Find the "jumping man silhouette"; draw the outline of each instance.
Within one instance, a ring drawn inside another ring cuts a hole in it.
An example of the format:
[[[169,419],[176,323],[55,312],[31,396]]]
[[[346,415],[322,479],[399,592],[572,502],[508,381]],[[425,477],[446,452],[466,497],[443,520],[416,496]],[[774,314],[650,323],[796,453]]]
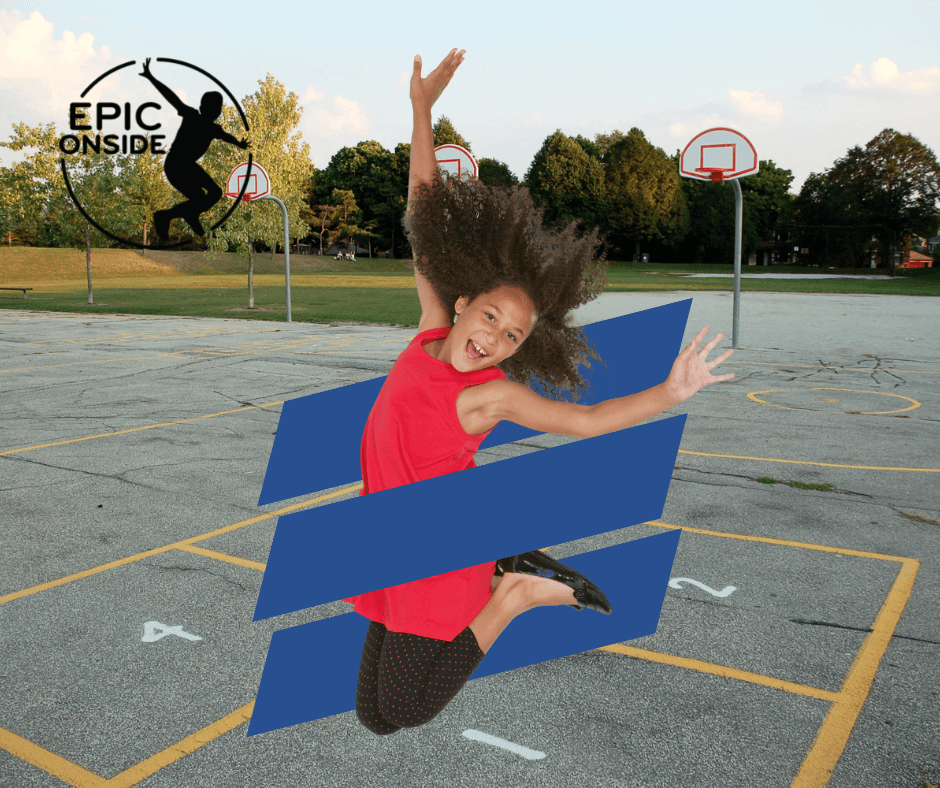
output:
[[[204,229],[199,219],[200,215],[214,206],[223,197],[223,191],[197,162],[206,152],[215,138],[243,149],[250,147],[247,139],[238,140],[226,132],[215,122],[221,114],[223,99],[221,93],[214,91],[204,93],[198,111],[182,102],[176,94],[152,75],[149,68],[150,58],[146,58],[141,75],[152,83],[183,119],[165,160],[164,171],[169,183],[188,199],[169,209],[155,211],[153,218],[155,230],[164,242],[168,240],[170,223],[173,218],[183,218],[198,236],[204,235]]]

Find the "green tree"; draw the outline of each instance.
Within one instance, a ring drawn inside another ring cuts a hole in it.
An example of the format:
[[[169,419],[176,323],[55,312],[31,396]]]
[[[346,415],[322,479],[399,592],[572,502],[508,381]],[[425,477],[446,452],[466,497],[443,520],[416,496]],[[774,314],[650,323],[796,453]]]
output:
[[[607,219],[611,242],[624,248],[632,242],[634,249],[634,259],[639,259],[641,241],[655,241],[668,245],[674,245],[683,239],[688,229],[688,210],[675,160],[648,142],[640,129],[634,128],[626,135],[616,131],[611,135],[598,135],[595,143],[603,154],[606,200],[608,207]]]
[[[326,168],[315,175],[311,199],[311,205],[331,203],[333,190],[351,191],[361,212],[362,223],[375,222],[373,240],[383,248],[393,248],[407,201],[408,165],[410,145],[399,145],[392,153],[375,141],[364,141],[353,147],[345,147],[335,154]]]
[[[479,169],[478,177],[480,181],[489,186],[494,187],[510,187],[518,185],[519,181],[517,176],[511,171],[508,165],[503,162],[490,158],[482,158],[478,161]]]
[[[13,233],[19,234],[27,243],[39,245],[48,243],[45,216],[53,196],[60,192],[66,193],[58,161],[60,154],[57,147],[58,137],[53,123],[28,126],[24,123],[13,124],[13,132],[9,141],[0,143],[0,147],[4,147],[16,152],[24,151],[24,159],[14,163],[5,176],[5,185],[13,190],[14,197],[5,199],[4,219],[9,243]]]
[[[930,235],[936,232],[940,218],[938,203],[940,199],[940,167],[932,150],[911,135],[902,134],[892,129],[884,129],[863,148],[855,146],[820,177],[825,181],[816,198],[835,203],[837,213],[847,226],[869,226],[878,238],[883,263],[894,265],[892,250],[899,249],[906,234]],[[807,201],[813,196],[807,193]]]
[[[336,238],[346,238],[347,247],[352,244],[353,238],[361,235],[362,229],[356,220],[360,212],[353,192],[349,190],[334,189],[332,196],[332,202],[335,207],[330,221],[335,227],[334,234]]]
[[[580,219],[582,229],[589,229],[600,224],[606,209],[604,189],[604,171],[601,162],[590,156],[576,140],[557,130],[546,138],[533,160],[525,179],[529,189],[534,198],[543,209],[545,218],[548,222]]]
[[[472,153],[471,144],[455,130],[451,121],[447,117],[442,115],[432,127],[434,143],[435,147],[446,144],[455,144],[464,148]]]
[[[74,157],[69,166],[69,177],[75,197],[91,217],[107,217],[109,230],[117,234],[124,233],[127,227],[128,207],[120,191],[121,175],[116,158],[104,153],[89,153]],[[72,201],[66,189],[62,188],[54,192],[48,203],[45,216],[50,237],[59,246],[84,247],[86,255],[86,273],[89,304],[93,304],[92,247],[111,247],[115,242],[90,224]]]
[[[13,169],[0,166],[0,237],[6,241],[8,246],[12,246],[14,232],[19,236],[17,219],[19,215],[17,187]]]
[[[716,183],[684,178],[681,184],[689,212],[688,234],[679,248],[678,257],[699,262],[726,264],[733,262],[735,223],[734,189],[729,182]],[[790,220],[792,199],[788,191],[792,178],[791,171],[777,167],[772,160],[759,161],[759,172],[740,179],[743,202],[742,231],[742,255],[743,261],[762,244],[767,248],[774,243],[776,234],[787,227]],[[674,167],[678,171],[678,159],[673,157]]]

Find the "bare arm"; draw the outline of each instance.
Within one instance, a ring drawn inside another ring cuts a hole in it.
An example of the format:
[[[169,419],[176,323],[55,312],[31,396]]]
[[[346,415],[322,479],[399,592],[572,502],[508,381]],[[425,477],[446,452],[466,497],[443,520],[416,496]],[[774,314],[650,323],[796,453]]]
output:
[[[439,66],[425,78],[421,77],[422,62],[420,56],[415,57],[410,93],[413,110],[413,132],[411,145],[409,179],[409,211],[416,197],[416,191],[424,184],[429,184],[440,177],[434,151],[431,108],[446,87],[457,68],[463,60],[464,50],[458,52],[455,48],[444,59]],[[415,266],[416,285],[422,309],[419,331],[451,325],[451,311],[443,302],[433,286]]]
[[[165,99],[180,113],[187,107],[174,92],[152,75],[149,68],[150,58],[147,58],[144,63],[143,71],[140,75],[148,79],[158,90]]]
[[[731,379],[734,375],[713,376],[709,372],[734,353],[730,349],[714,360],[707,363],[706,357],[724,335],[720,333],[700,351],[698,346],[708,330],[706,326],[678,356],[666,381],[645,391],[587,406],[550,400],[537,394],[523,385],[506,380],[498,380],[464,390],[474,398],[466,403],[486,415],[486,422],[494,425],[501,420],[507,420],[540,431],[579,437],[593,437],[636,425],[684,401],[708,384]]]

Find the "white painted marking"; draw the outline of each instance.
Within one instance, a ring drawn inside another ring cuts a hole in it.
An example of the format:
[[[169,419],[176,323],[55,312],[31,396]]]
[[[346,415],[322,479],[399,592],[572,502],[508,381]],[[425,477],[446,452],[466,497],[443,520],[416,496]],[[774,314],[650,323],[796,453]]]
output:
[[[157,621],[149,621],[144,623],[144,635],[141,642],[155,642],[168,635],[175,635],[191,641],[198,641],[203,639],[201,637],[184,631],[182,625],[178,626],[169,626]]]
[[[493,736],[473,729],[470,729],[463,732],[463,736],[469,739],[480,741],[489,744],[511,751],[529,760],[541,759],[546,757],[546,753],[530,749],[498,737]]]
[[[674,578],[669,581],[669,586],[672,588],[682,590],[681,583],[685,582],[695,586],[700,589],[707,592],[712,595],[719,598],[723,598],[728,596],[737,589],[733,586],[729,585],[720,591],[718,591],[696,580],[688,578]]]

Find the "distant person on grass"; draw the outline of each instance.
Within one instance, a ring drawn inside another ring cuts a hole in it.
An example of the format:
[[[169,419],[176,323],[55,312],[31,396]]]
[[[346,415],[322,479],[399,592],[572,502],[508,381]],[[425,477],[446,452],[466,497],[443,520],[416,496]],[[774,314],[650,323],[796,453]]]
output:
[[[730,349],[710,362],[705,359],[723,336],[719,334],[700,349],[707,327],[679,354],[666,381],[646,391],[588,406],[541,396],[524,384],[540,379],[553,397],[560,388],[577,391],[586,387],[577,368],[592,352],[580,329],[567,325],[568,311],[598,296],[605,282],[601,263],[595,265],[596,231],[579,238],[573,223],[562,229],[546,228],[526,189],[492,189],[477,181],[441,179],[434,154],[431,109],[464,58],[456,48],[424,79],[416,56],[410,90],[414,114],[406,227],[415,255],[415,280],[422,312],[417,335],[395,362],[369,415],[361,443],[363,495],[476,467],[473,457],[486,435],[503,419],[540,431],[588,438],[633,426],[689,398],[706,385],[734,377],[709,373],[732,353]],[[371,731],[382,736],[429,722],[454,698],[511,619],[539,606],[565,605],[610,614],[612,607],[602,591],[584,575],[536,550],[345,599],[370,621],[359,666],[356,708],[359,719]],[[492,490],[475,488],[473,476],[467,476],[467,491],[452,506],[476,508],[480,518],[506,518],[490,501]],[[446,511],[417,511],[415,516],[434,522],[441,531],[450,528]],[[642,342],[642,337],[624,336],[623,342]],[[504,486],[515,486],[508,471]],[[565,637],[556,630],[545,637]]]
[[[141,75],[152,83],[183,119],[165,160],[164,171],[169,183],[188,199],[170,209],[155,211],[153,218],[155,230],[164,242],[168,241],[170,221],[174,218],[183,218],[198,237],[205,233],[199,218],[201,214],[212,208],[223,196],[223,191],[197,162],[206,152],[215,138],[246,150],[249,145],[247,139],[238,140],[226,132],[215,122],[221,114],[223,99],[221,93],[212,90],[203,94],[199,111],[183,103],[175,93],[153,76],[149,68],[150,58],[146,58]]]

